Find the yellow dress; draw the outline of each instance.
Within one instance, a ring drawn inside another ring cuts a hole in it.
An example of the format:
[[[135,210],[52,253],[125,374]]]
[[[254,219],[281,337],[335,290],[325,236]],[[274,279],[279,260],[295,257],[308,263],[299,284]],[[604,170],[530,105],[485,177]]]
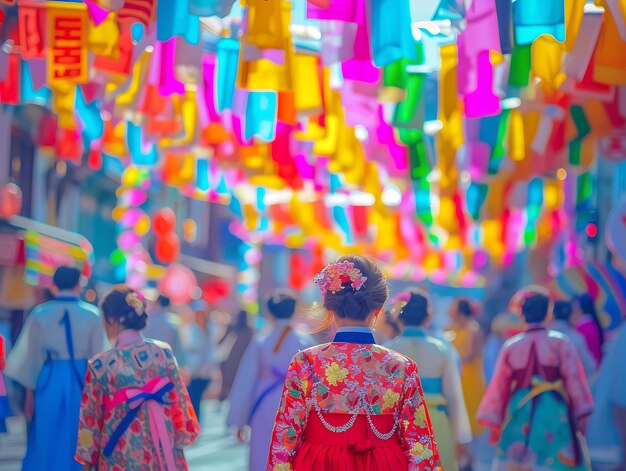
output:
[[[461,377],[462,389],[466,407],[469,417],[473,437],[480,435],[483,429],[476,419],[476,414],[481,400],[486,388],[486,385],[483,368],[483,356],[481,351],[471,362],[462,362]],[[472,346],[472,337],[479,328],[477,324],[471,324],[464,328],[453,326],[446,332],[446,337],[454,346],[462,359],[471,353]]]

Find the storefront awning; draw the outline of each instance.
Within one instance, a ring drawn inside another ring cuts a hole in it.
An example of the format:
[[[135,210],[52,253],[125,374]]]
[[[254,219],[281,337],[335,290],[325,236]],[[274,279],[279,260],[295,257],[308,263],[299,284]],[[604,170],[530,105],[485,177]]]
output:
[[[54,272],[58,266],[65,265],[73,266],[80,269],[83,274],[88,277],[91,273],[93,248],[87,239],[77,234],[29,219],[17,216],[0,223],[0,265],[5,266],[24,265],[24,280],[28,285],[43,287],[51,286]]]

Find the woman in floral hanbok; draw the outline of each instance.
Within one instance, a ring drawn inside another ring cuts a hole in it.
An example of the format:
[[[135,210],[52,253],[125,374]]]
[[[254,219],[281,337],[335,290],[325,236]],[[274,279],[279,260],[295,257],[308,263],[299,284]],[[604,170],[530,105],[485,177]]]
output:
[[[491,382],[481,403],[477,416],[481,423],[492,428],[492,441],[497,441],[496,457],[494,467],[495,471],[540,471],[559,470],[582,471],[588,469],[583,453],[582,439],[587,419],[593,408],[593,402],[581,363],[573,345],[565,335],[545,328],[543,324],[549,311],[550,303],[549,298],[541,292],[529,292],[521,310],[527,325],[526,331],[508,340],[503,347]]]
[[[188,469],[182,448],[190,444],[198,437],[200,429],[185,387],[181,381],[177,364],[171,349],[166,343],[144,339],[140,332],[146,325],[145,303],[134,290],[125,286],[118,286],[104,298],[102,305],[105,327],[109,339],[116,345],[113,349],[95,356],[89,363],[81,407],[76,459],[83,464],[85,470],[96,469],[100,471],[142,470],[177,471]]]
[[[324,298],[323,306],[334,319],[338,329],[333,341],[301,352],[294,357],[288,370],[273,433],[267,467],[267,471],[332,471],[336,470],[399,471],[440,471],[441,466],[415,363],[402,355],[376,344],[369,326],[380,313],[388,295],[388,287],[381,270],[371,259],[356,256],[347,256],[328,266],[315,278]]]

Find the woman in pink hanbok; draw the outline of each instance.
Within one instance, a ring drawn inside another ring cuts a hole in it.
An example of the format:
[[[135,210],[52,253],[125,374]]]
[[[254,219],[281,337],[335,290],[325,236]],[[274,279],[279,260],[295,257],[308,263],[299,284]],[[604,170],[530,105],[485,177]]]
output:
[[[481,423],[492,428],[492,441],[497,442],[494,470],[501,471],[521,470],[528,471],[569,470],[583,471],[587,469],[582,443],[587,419],[593,409],[593,401],[580,360],[573,345],[564,334],[546,329],[544,325],[550,308],[550,300],[544,293],[537,291],[528,293],[522,307],[522,313],[527,325],[526,331],[508,340],[503,347],[492,380],[480,405],[477,416]]]

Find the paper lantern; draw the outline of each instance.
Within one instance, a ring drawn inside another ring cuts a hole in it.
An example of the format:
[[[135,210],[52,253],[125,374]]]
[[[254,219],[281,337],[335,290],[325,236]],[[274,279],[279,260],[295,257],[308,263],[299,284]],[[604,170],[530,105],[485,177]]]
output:
[[[19,187],[13,183],[7,183],[9,184],[0,185],[0,219],[7,219],[13,216],[20,214],[22,207],[22,193]]]
[[[180,241],[178,237],[175,233],[171,232],[158,237],[155,243],[155,254],[157,259],[164,264],[171,264],[178,258],[180,250]]]
[[[186,242],[191,243],[195,241],[197,237],[197,226],[196,222],[192,219],[185,219],[183,223],[183,237]]]
[[[143,215],[143,211],[137,208],[128,208],[124,213],[121,219],[121,223],[126,227],[134,227]]]
[[[489,261],[489,255],[486,251],[482,250],[478,250],[473,254],[472,261],[472,266],[474,270],[480,270],[484,268],[488,265]]]
[[[122,186],[129,188],[137,186],[139,179],[139,172],[137,168],[133,166],[129,166],[123,173],[121,179]]]
[[[323,246],[318,244],[314,247],[312,255],[312,261],[311,266],[312,272],[316,274],[321,272],[324,268],[326,264],[324,254],[324,250]]]
[[[146,202],[147,198],[146,192],[140,189],[136,188],[131,188],[126,191],[122,199],[123,204],[129,206],[139,206]]]
[[[163,277],[159,280],[158,287],[159,292],[168,297],[174,305],[178,305],[185,304],[191,301],[192,297],[198,288],[196,278],[193,272],[188,268],[179,264],[173,264],[166,269]]]
[[[144,214],[138,219],[134,227],[134,229],[137,234],[141,236],[145,236],[149,231],[151,227],[150,219],[148,216]]]
[[[159,236],[163,236],[170,233],[174,231],[176,226],[176,217],[174,211],[170,208],[163,208],[157,211],[153,217],[153,228],[155,233]]]
[[[126,251],[131,249],[137,245],[141,242],[140,236],[136,234],[132,231],[125,231],[118,236],[117,242],[117,246],[122,250]]]
[[[213,304],[218,302],[227,297],[230,292],[230,283],[226,280],[221,278],[216,280],[205,283],[202,289],[203,293],[203,297],[208,303]]]
[[[308,279],[308,272],[304,259],[302,255],[297,253],[291,255],[289,263],[290,267],[289,266],[290,273],[288,279],[288,283],[291,288],[295,290],[300,290],[306,286]]]

